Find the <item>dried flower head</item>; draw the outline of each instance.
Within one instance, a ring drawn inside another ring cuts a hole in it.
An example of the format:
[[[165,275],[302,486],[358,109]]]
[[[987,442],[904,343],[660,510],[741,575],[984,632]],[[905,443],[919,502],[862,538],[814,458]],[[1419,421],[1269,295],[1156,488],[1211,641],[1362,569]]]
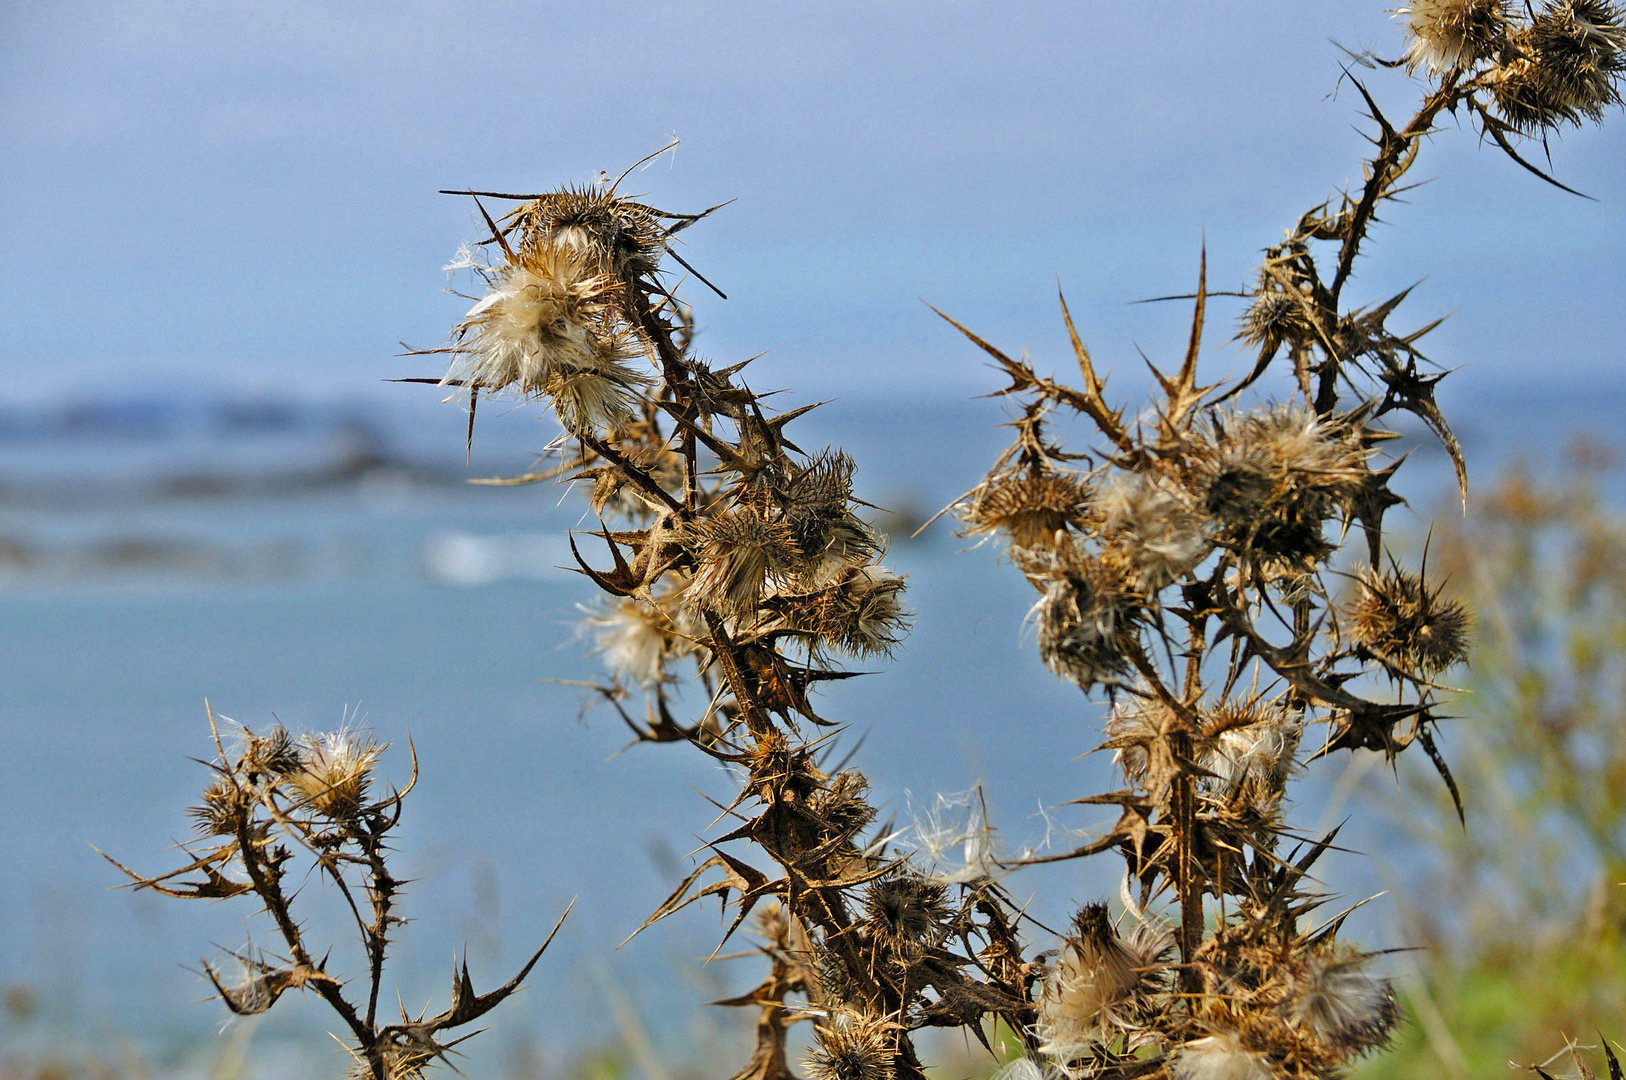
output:
[[[1324,558],[1333,548],[1323,535],[1324,523],[1357,495],[1370,451],[1353,425],[1334,418],[1329,420],[1300,405],[1284,405],[1213,418],[1208,443],[1196,458],[1190,481],[1207,515],[1220,525],[1222,541],[1267,558],[1288,561]]]
[[[1545,6],[1516,38],[1516,53],[1494,71],[1492,86],[1496,106],[1508,123],[1520,131],[1531,133],[1601,119],[1606,108],[1622,104],[1620,81],[1626,69],[1626,18],[1621,8],[1610,0],[1560,0]]]
[[[625,364],[606,357],[594,369],[575,369],[558,366],[549,374],[544,385],[544,392],[552,401],[561,424],[571,433],[588,433],[631,420],[644,378]]]
[[[1170,1073],[1176,1080],[1278,1080],[1266,1054],[1247,1049],[1236,1032],[1225,1030],[1184,1042],[1173,1051]]]
[[[909,867],[903,866],[870,883],[865,891],[863,908],[866,925],[874,939],[885,944],[893,955],[908,957],[941,944],[948,934],[948,921],[954,912],[947,900],[946,886],[923,875]]]
[[[974,491],[958,510],[958,515],[965,524],[965,534],[973,536],[1005,532],[1013,546],[1022,548],[1046,546],[1058,542],[1057,534],[1069,530],[1082,530],[1089,520],[1091,490],[1087,480],[1075,474],[1056,470],[1025,472],[994,478]]]
[[[1381,575],[1368,570],[1361,576],[1358,597],[1350,614],[1352,638],[1401,672],[1429,679],[1466,658],[1470,643],[1470,615],[1460,603],[1441,597],[1441,587],[1429,588],[1422,576],[1394,566]]]
[[[1203,532],[1203,520],[1184,493],[1143,473],[1119,474],[1102,486],[1093,503],[1103,536],[1136,568],[1138,588],[1151,596],[1199,564],[1212,547]]]
[[[1062,1064],[1083,1056],[1097,1045],[1136,1028],[1151,1005],[1153,995],[1167,989],[1167,966],[1175,942],[1168,928],[1142,921],[1128,940],[1119,937],[1109,921],[1106,904],[1094,903],[1086,905],[1075,918],[1075,933],[1067,938],[1055,965],[1042,985],[1035,1028],[1041,1051]]]
[[[383,1044],[379,1048],[383,1069],[383,1080],[419,1080],[426,1075],[426,1070],[435,1063],[439,1054],[434,1046],[416,1042],[403,1035],[396,1041]],[[370,1063],[359,1057],[348,1074],[347,1080],[376,1080],[376,1075]]]
[[[1144,597],[1136,590],[1133,569],[1118,553],[1110,551],[1097,556],[1076,543],[1059,549],[1016,549],[1018,566],[1043,594],[1027,615],[1035,627],[1040,656],[1049,669],[1087,689],[1096,684],[1118,685],[1132,666],[1125,647],[1145,609]]]
[[[202,793],[200,805],[188,809],[187,814],[193,818],[195,827],[202,836],[235,835],[247,819],[250,797],[231,774],[219,772]]]
[[[595,270],[625,282],[654,272],[668,245],[668,231],[660,222],[658,213],[650,207],[615,196],[610,188],[596,187],[565,188],[523,205],[512,214],[519,236],[519,251],[522,256],[541,248],[562,248],[581,254]]]
[[[848,455],[839,452],[822,454],[795,472],[785,483],[783,519],[804,563],[798,576],[814,587],[822,586],[841,574],[867,563],[880,554],[884,546],[873,530],[851,512],[853,461]]]
[[[1249,307],[1240,320],[1239,336],[1248,343],[1273,352],[1284,342],[1306,340],[1313,332],[1313,328],[1305,314],[1306,302],[1298,296],[1277,286],[1262,284]]]
[[[1170,707],[1158,698],[1135,696],[1114,705],[1105,724],[1106,741],[1101,748],[1112,750],[1114,763],[1129,782],[1149,792],[1161,792],[1181,770],[1172,753],[1171,734],[1185,730],[1186,725]]]
[[[335,821],[343,821],[354,817],[360,810],[367,793],[373,768],[388,745],[377,742],[369,732],[342,729],[336,732],[309,734],[301,738],[301,767],[287,778],[300,794],[304,803],[318,813]]]
[[[290,989],[301,989],[310,984],[340,985],[337,979],[321,971],[304,966],[280,967],[268,964],[261,955],[251,949],[243,953],[231,953],[238,970],[231,982],[222,981],[220,972],[205,960],[202,964],[203,972],[223,1002],[232,1013],[242,1016],[259,1015],[269,1010],[283,993]]]
[[[630,339],[605,324],[605,308],[612,291],[612,281],[596,271],[585,257],[568,247],[538,243],[512,261],[490,268],[471,265],[487,282],[491,290],[473,306],[452,333],[454,358],[443,383],[475,386],[493,392],[509,390],[522,396],[545,395],[568,385],[549,386],[555,375],[589,373],[613,380],[633,377],[623,362],[635,354]]]
[[[855,770],[843,770],[816,787],[808,800],[809,813],[818,825],[822,843],[832,847],[850,849],[858,835],[874,822],[875,811],[868,801],[869,782],[863,774]]]
[[[816,1044],[807,1060],[808,1073],[817,1080],[890,1080],[894,1075],[895,1027],[886,1021],[850,1011],[840,1011],[815,1029]]]
[[[241,763],[247,773],[264,777],[285,777],[299,770],[304,762],[301,742],[281,724],[275,724],[263,736],[244,730]]]
[[[728,616],[747,616],[755,613],[771,578],[788,578],[800,557],[790,530],[782,520],[772,520],[754,504],[743,503],[707,518],[696,528],[699,566],[688,592],[691,602]]]
[[[807,637],[813,646],[832,649],[852,656],[863,657],[888,654],[899,643],[912,615],[901,603],[906,579],[882,566],[865,566],[851,569],[815,593],[778,595],[765,602],[770,609],[778,613],[786,628]]]
[[[1435,73],[1469,68],[1479,61],[1495,56],[1509,29],[1506,0],[1412,0],[1411,6],[1397,9],[1394,13],[1404,18],[1410,39],[1405,58],[1412,69],[1424,66]]]
[[[1214,775],[1213,783],[1221,789],[1234,792],[1249,787],[1272,793],[1281,791],[1294,766],[1294,758],[1305,722],[1302,711],[1290,710],[1253,701],[1227,701],[1204,715],[1204,726],[1210,740],[1201,765]]]
[[[584,625],[597,636],[595,651],[611,673],[647,689],[663,681],[668,664],[694,653],[696,641],[705,629],[682,601],[683,582],[677,581],[658,594],[654,604],[635,597],[619,598],[588,614]]]
[[[1402,1014],[1391,983],[1366,971],[1374,956],[1345,948],[1324,948],[1305,956],[1293,967],[1288,997],[1281,1007],[1283,1015],[1292,1023],[1309,1032],[1343,1057],[1358,1055],[1386,1046]]]

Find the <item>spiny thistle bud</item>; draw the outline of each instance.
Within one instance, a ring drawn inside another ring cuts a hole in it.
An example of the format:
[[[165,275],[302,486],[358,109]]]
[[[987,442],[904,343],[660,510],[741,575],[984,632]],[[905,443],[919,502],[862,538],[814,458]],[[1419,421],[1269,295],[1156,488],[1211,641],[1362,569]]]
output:
[[[1150,1004],[1150,995],[1167,988],[1167,965],[1175,940],[1166,927],[1140,922],[1128,941],[1121,939],[1111,925],[1105,903],[1087,904],[1075,918],[1075,935],[1067,937],[1056,964],[1043,983],[1035,1028],[1041,1051],[1062,1064],[1084,1055],[1094,1046],[1134,1029]]]
[[[1562,0],[1547,5],[1528,27],[1515,36],[1516,54],[1493,72],[1492,88],[1498,110],[1511,125],[1526,133],[1601,120],[1605,108],[1623,103],[1619,83],[1626,66],[1626,19],[1621,8],[1609,0]]]
[[[1282,1014],[1296,1026],[1311,1033],[1342,1057],[1354,1056],[1386,1046],[1402,1014],[1391,982],[1365,971],[1373,956],[1348,949],[1328,948],[1301,958],[1291,973],[1289,995],[1281,1007]]]
[[[246,773],[263,776],[285,777],[295,772],[302,766],[303,756],[300,743],[282,724],[276,724],[264,736],[245,731],[241,764]]]
[[[1089,520],[1090,485],[1082,478],[1067,472],[1050,470],[1009,475],[991,480],[977,489],[958,511],[968,536],[987,535],[1000,531],[1007,533],[1013,546],[1019,548],[1041,547],[1056,544],[1059,531],[1084,529]]]
[[[371,778],[371,771],[388,745],[377,742],[369,733],[346,730],[331,733],[306,735],[301,740],[301,768],[286,778],[302,796],[303,803],[330,820],[341,821],[353,818],[361,809]]]
[[[1313,329],[1304,314],[1305,301],[1290,293],[1277,288],[1262,287],[1241,319],[1240,336],[1250,344],[1272,350],[1284,342],[1298,340],[1307,337]]]
[[[1442,598],[1440,588],[1429,589],[1422,576],[1394,567],[1381,576],[1369,570],[1360,578],[1359,596],[1350,614],[1354,640],[1401,671],[1427,679],[1466,659],[1470,641],[1470,616],[1462,604]]]
[[[789,529],[783,521],[768,519],[760,508],[745,502],[711,516],[697,526],[697,554],[701,564],[688,591],[691,602],[728,616],[749,616],[755,613],[772,576],[776,578],[786,577],[795,564],[799,555]]]
[[[1276,1080],[1276,1073],[1265,1054],[1247,1049],[1234,1031],[1216,1031],[1210,1035],[1184,1042],[1173,1052],[1170,1073],[1174,1080]]]
[[[1436,74],[1468,68],[1479,61],[1496,55],[1509,29],[1506,0],[1412,0],[1411,6],[1396,9],[1395,14],[1404,17],[1410,42],[1404,59],[1412,70],[1424,66]]]
[[[1157,480],[1142,474],[1118,475],[1099,489],[1094,506],[1104,536],[1136,569],[1139,589],[1151,596],[1200,563],[1212,546],[1202,533],[1202,519],[1189,504],[1183,492],[1177,493]]]
[[[816,1045],[808,1057],[807,1069],[814,1080],[891,1080],[894,1074],[893,1064],[896,1053],[894,1026],[886,1021],[856,1013],[843,1011],[815,1028]]]
[[[187,813],[194,821],[195,828],[202,836],[223,835],[235,835],[244,821],[247,808],[247,797],[232,775],[218,775],[202,793],[200,805],[188,808]]]
[[[1144,612],[1144,598],[1135,590],[1132,569],[1114,551],[1097,556],[1074,544],[1060,550],[1015,549],[1019,568],[1043,594],[1027,616],[1035,625],[1040,656],[1052,672],[1070,679],[1086,690],[1096,684],[1117,685],[1131,668],[1124,644]]]
[[[895,955],[910,956],[941,944],[947,935],[952,909],[946,900],[946,886],[905,867],[889,873],[870,883],[864,894],[864,911],[866,924],[874,939],[886,945]]]

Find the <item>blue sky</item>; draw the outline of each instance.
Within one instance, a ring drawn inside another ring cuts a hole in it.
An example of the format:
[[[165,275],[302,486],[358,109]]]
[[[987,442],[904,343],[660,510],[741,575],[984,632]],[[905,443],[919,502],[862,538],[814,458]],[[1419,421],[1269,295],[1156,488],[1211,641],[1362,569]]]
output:
[[[738,201],[686,235],[685,257],[731,294],[727,303],[694,289],[706,354],[726,363],[764,351],[757,383],[857,396],[914,387],[964,396],[991,384],[979,357],[921,304],[928,299],[1003,345],[1062,360],[1064,339],[1053,296],[1059,278],[1100,362],[1124,371],[1179,349],[1186,310],[1127,301],[1191,287],[1205,236],[1214,288],[1241,285],[1258,253],[1305,207],[1359,176],[1358,96],[1337,86],[1340,43],[1397,54],[1401,31],[1380,3],[803,3],[8,4],[0,19],[0,360],[10,398],[180,383],[348,394],[431,365],[394,358],[398,340],[433,346],[467,304],[445,294],[441,266],[476,227],[472,207],[435,189],[465,186],[533,190],[622,168],[677,133],[683,146],[623,186],[668,209]],[[1626,229],[1626,124],[1615,114],[1603,129],[1568,133],[1552,147],[1556,173],[1600,200],[1588,203],[1547,187],[1449,125],[1425,152],[1415,175],[1435,180],[1388,214],[1360,271],[1356,299],[1372,299],[1424,278],[1409,305],[1416,324],[1456,311],[1434,340],[1435,358],[1488,380],[1612,377],[1623,330],[1620,253]],[[1371,73],[1374,90],[1399,113],[1416,94],[1402,74]],[[1235,310],[1223,306],[1209,339],[1216,375],[1243,362],[1223,349]]]

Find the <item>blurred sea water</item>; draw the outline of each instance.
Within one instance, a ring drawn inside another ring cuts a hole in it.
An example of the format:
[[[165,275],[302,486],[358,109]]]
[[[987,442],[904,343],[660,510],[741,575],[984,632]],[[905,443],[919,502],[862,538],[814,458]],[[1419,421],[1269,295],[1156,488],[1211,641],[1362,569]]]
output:
[[[463,415],[428,387],[401,388],[336,404],[180,393],[0,409],[0,921],[0,984],[27,990],[39,1012],[26,1028],[13,1017],[1,1036],[132,1044],[160,1060],[237,1038],[297,1048],[327,1021],[314,1006],[280,1007],[261,1030],[228,1029],[198,975],[198,958],[270,938],[245,901],[189,904],[114,888],[122,879],[89,845],[143,870],[166,869],[188,828],[183,812],[207,778],[206,696],[217,713],[257,729],[279,720],[298,730],[365,725],[393,744],[384,772],[398,784],[409,776],[409,739],[422,765],[399,838],[409,924],[395,954],[402,1001],[413,1010],[446,997],[453,952],[467,954],[478,983],[505,979],[575,896],[577,907],[524,993],[495,1014],[495,1031],[472,1043],[475,1063],[517,1062],[539,1044],[551,1060],[612,1039],[680,1060],[743,1034],[735,1018],[701,1003],[748,989],[759,973],[749,960],[695,964],[717,944],[717,909],[701,904],[615,949],[688,871],[731,781],[682,747],[632,747],[619,720],[561,681],[596,679],[599,669],[577,627],[593,590],[571,571],[566,529],[594,527],[579,496],[547,483],[509,489],[466,484],[467,477],[526,472],[556,431],[534,407],[481,409],[471,461],[464,464]],[[1004,445],[998,404],[927,399],[922,404],[838,400],[789,429],[805,450],[841,444],[859,460],[858,495],[879,506],[895,540],[887,563],[909,575],[916,627],[895,658],[825,692],[822,713],[842,722],[884,810],[904,823],[943,794],[981,787],[1007,850],[1063,845],[1105,819],[1048,808],[1112,785],[1106,756],[1092,755],[1102,707],[1046,675],[1021,624],[1033,594],[990,545],[973,551],[945,520],[911,541],[912,529],[975,482]],[[1550,468],[1576,435],[1618,435],[1626,384],[1564,390],[1502,385],[1447,402],[1478,484],[1517,456]],[[1117,861],[1109,857],[1018,873],[1009,883],[1039,919],[1058,926],[1076,902],[1117,892]],[[1449,463],[1427,435],[1401,423],[1415,451],[1401,477],[1415,512],[1392,516],[1394,534],[1421,538],[1429,516],[1452,505]],[[1359,900],[1406,864],[1396,841],[1370,822],[1340,840],[1384,859],[1329,859],[1327,884]],[[1339,762],[1315,766],[1298,794],[1303,827],[1336,823],[1347,809]],[[1382,900],[1361,911],[1353,928],[1372,946],[1404,943]],[[291,1076],[308,1060],[288,1049]]]

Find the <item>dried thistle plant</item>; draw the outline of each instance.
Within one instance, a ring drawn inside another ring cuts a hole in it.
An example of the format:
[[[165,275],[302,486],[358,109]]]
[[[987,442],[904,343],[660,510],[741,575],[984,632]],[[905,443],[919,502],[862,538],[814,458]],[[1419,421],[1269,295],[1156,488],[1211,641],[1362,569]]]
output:
[[[1126,786],[1079,801],[1119,808],[1108,834],[1050,861],[1116,850],[1127,863],[1124,918],[1086,904],[1050,962],[1022,941],[1029,922],[1003,889],[985,823],[960,832],[966,864],[950,871],[924,864],[876,817],[862,772],[828,762],[832,731],[811,700],[818,683],[852,676],[839,661],[890,651],[909,627],[901,577],[884,567],[885,539],[865,519],[845,454],[799,448],[786,429],[812,406],[777,413],[744,380],[745,363],[716,367],[694,353],[692,312],[668,284],[667,261],[702,279],[674,250],[680,232],[714,212],[670,213],[619,195],[617,183],[531,194],[470,191],[488,232],[453,263],[477,279],[473,306],[451,332],[446,374],[422,378],[468,400],[470,438],[481,393],[547,403],[560,423],[555,465],[491,483],[582,481],[600,525],[593,559],[570,540],[580,571],[606,595],[585,617],[611,675],[593,690],[643,743],[684,743],[730,769],[739,791],[721,807],[730,831],[639,930],[707,896],[732,909],[725,943],[754,911],[769,975],[729,1004],[758,1009],[757,1047],[733,1080],[788,1079],[791,1024],[810,1024],[808,1071],[817,1080],[896,1080],[924,1075],[915,1035],[926,1028],[962,1028],[986,1044],[995,1023],[1019,1035],[1029,1073],[1195,1080],[1331,1078],[1385,1043],[1399,1019],[1394,991],[1367,954],[1335,940],[1347,912],[1310,924],[1324,903],[1309,875],[1335,837],[1303,838],[1285,821],[1284,796],[1311,723],[1327,727],[1312,757],[1365,748],[1392,756],[1420,744],[1456,793],[1433,737],[1444,675],[1467,650],[1467,618],[1420,573],[1383,563],[1383,513],[1396,503],[1380,417],[1412,411],[1441,439],[1465,484],[1463,455],[1438,407],[1420,330],[1388,327],[1405,294],[1362,308],[1342,301],[1360,247],[1443,113],[1463,115],[1524,168],[1518,140],[1596,118],[1617,96],[1626,29],[1612,4],[1570,0],[1534,9],[1470,0],[1404,8],[1411,43],[1402,59],[1357,58],[1367,66],[1408,69],[1426,81],[1419,111],[1397,129],[1364,91],[1376,143],[1361,188],[1312,208],[1264,258],[1239,335],[1259,351],[1250,373],[1227,390],[1198,384],[1197,361],[1209,295],[1200,272],[1189,347],[1142,422],[1113,407],[1063,303],[1083,386],[1053,380],[970,333],[1009,377],[1017,441],[955,508],[970,535],[1006,535],[1011,561],[1039,593],[1031,614],[1042,660],[1057,675],[1114,700],[1106,733]],[[1056,412],[1084,415],[1104,440],[1096,451],[1067,452],[1051,436]],[[1245,407],[1235,402],[1284,355],[1294,380],[1284,402]],[[1350,598],[1336,588],[1349,525],[1360,523],[1367,563]],[[482,199],[511,204],[493,218]]]
[[[1018,438],[954,508],[968,536],[1004,533],[1011,561],[1039,593],[1030,615],[1042,660],[1056,674],[1115,702],[1105,733],[1126,788],[1078,801],[1120,806],[1121,818],[1101,839],[1043,862],[1117,850],[1126,861],[1126,903],[1138,937],[1161,905],[1179,951],[1163,961],[1112,933],[1101,906],[1087,905],[1044,980],[1032,1065],[1087,1076],[1167,1075],[1183,1080],[1331,1076],[1387,1042],[1400,1016],[1393,988],[1372,970],[1372,956],[1335,941],[1347,911],[1310,926],[1309,916],[1326,902],[1307,875],[1337,834],[1306,839],[1287,822],[1282,803],[1308,725],[1325,725],[1308,760],[1358,748],[1394,755],[1421,745],[1462,813],[1459,791],[1434,738],[1445,674],[1468,655],[1469,614],[1426,576],[1384,556],[1383,512],[1400,501],[1388,486],[1400,462],[1380,463],[1383,415],[1399,409],[1416,414],[1448,450],[1466,499],[1466,471],[1460,448],[1433,397],[1437,381],[1417,343],[1437,322],[1403,333],[1388,326],[1405,293],[1368,307],[1348,307],[1342,293],[1380,206],[1397,196],[1423,142],[1442,113],[1464,114],[1516,162],[1555,183],[1518,154],[1516,139],[1597,118],[1619,101],[1626,18],[1613,4],[1551,3],[1538,9],[1472,0],[1403,8],[1411,41],[1402,61],[1358,58],[1369,67],[1403,67],[1426,76],[1422,106],[1402,127],[1390,124],[1354,76],[1376,130],[1362,188],[1306,212],[1284,242],[1267,249],[1237,335],[1259,351],[1248,375],[1231,387],[1199,385],[1197,362],[1209,296],[1200,272],[1188,349],[1172,374],[1153,367],[1158,397],[1139,423],[1111,404],[1063,300],[1081,387],[1046,377],[945,317],[998,363]],[[1285,354],[1294,378],[1285,401],[1242,407],[1235,402]],[[1085,416],[1100,438],[1092,453],[1067,452],[1050,434],[1060,413]],[[1345,553],[1349,527],[1360,524],[1365,550]]]
[[[466,962],[454,974],[448,1007],[435,1015],[402,1012],[398,1021],[381,1022],[378,1006],[394,930],[406,921],[397,912],[401,881],[390,871],[391,837],[417,776],[417,755],[412,752],[412,777],[403,789],[375,792],[376,769],[387,746],[358,728],[296,735],[279,724],[260,735],[244,728],[234,746],[226,746],[211,708],[208,716],[217,754],[198,805],[188,809],[198,837],[180,846],[186,861],[174,870],[148,877],[103,854],[139,888],[182,899],[220,900],[249,895],[259,900],[284,950],[278,955],[249,945],[222,967],[205,959],[202,972],[227,1010],[240,1017],[265,1013],[290,989],[313,992],[339,1016],[355,1080],[413,1080],[434,1064],[448,1063],[457,1045],[478,1032],[450,1034],[484,1016],[519,988],[563,922],[563,915],[543,944],[508,983],[482,994],[474,990]],[[316,944],[295,909],[301,884],[312,875],[335,888],[353,918],[366,971],[364,979],[344,979],[331,964],[332,944]]]
[[[596,561],[571,544],[582,572],[607,595],[584,619],[611,677],[595,689],[642,742],[686,743],[729,768],[741,787],[723,809],[735,827],[713,843],[714,853],[650,917],[645,927],[704,897],[717,896],[736,908],[725,941],[754,910],[772,969],[762,985],[728,1004],[759,1009],[758,1045],[738,1079],[790,1077],[789,1028],[798,1021],[812,1023],[810,1071],[837,1080],[919,1074],[912,1033],[923,1027],[979,1025],[988,1016],[1025,1028],[1035,1013],[1030,991],[1038,969],[1022,960],[1012,912],[982,868],[951,883],[907,863],[877,820],[862,773],[828,764],[829,723],[816,713],[810,696],[820,682],[850,677],[838,661],[888,653],[910,625],[903,577],[883,565],[886,544],[853,494],[854,462],[839,450],[804,451],[785,430],[807,407],[776,414],[743,379],[744,364],[715,367],[692,352],[689,308],[673,295],[662,269],[679,232],[710,213],[674,214],[624,198],[609,185],[530,195],[466,194],[519,204],[487,222],[490,234],[459,260],[484,288],[444,349],[452,358],[444,378],[412,380],[459,388],[472,407],[483,392],[548,402],[561,424],[557,465],[498,482],[581,481],[602,527],[587,533],[604,546]],[[591,374],[614,385],[590,408],[560,371]],[[581,300],[534,281],[542,267],[571,266]],[[684,716],[684,686],[700,687],[698,714]],[[615,343],[614,349],[589,346],[562,357],[560,343]],[[637,692],[645,699],[641,717],[627,702]]]

